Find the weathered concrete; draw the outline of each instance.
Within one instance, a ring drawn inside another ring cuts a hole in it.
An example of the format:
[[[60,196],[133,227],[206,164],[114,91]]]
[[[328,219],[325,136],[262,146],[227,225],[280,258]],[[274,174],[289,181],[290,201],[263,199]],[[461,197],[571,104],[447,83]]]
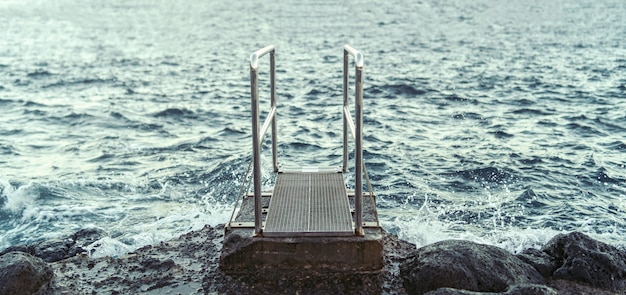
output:
[[[233,229],[225,233],[225,237],[220,264],[221,268],[225,271],[236,272],[267,268],[278,269],[310,269],[336,271],[379,271],[383,266],[383,257],[382,230],[378,229],[367,229],[365,236],[341,237],[300,237],[280,238],[252,237],[252,230],[238,229]]]
[[[270,237],[254,236],[253,228],[236,228],[225,229],[224,240],[220,262],[221,269],[229,273],[248,272],[262,269],[285,270],[307,269],[340,272],[376,272],[381,270],[384,264],[383,233],[380,227],[364,228],[365,236],[311,237]],[[363,221],[374,224],[378,223],[374,197],[364,196]],[[241,208],[234,221],[244,223],[253,221],[253,198],[244,198]],[[269,197],[264,197],[263,203],[265,207],[269,207]]]

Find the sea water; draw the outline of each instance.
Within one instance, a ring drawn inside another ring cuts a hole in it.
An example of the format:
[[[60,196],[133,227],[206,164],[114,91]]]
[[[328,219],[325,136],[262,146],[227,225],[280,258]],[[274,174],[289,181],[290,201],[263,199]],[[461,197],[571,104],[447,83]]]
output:
[[[349,43],[364,54],[364,159],[378,202],[379,219],[386,230],[420,246],[446,239],[464,239],[500,246],[512,252],[540,246],[557,233],[579,231],[623,249],[626,232],[626,10],[626,2],[619,0],[535,1],[459,0],[387,1],[148,1],[4,0],[0,4],[0,248],[65,236],[83,228],[102,228],[110,235],[93,245],[96,255],[117,255],[209,225],[227,223],[251,157],[249,54],[269,44],[276,45],[278,113],[278,153],[281,166],[341,166],[342,144],[342,46]],[[269,59],[261,59],[261,106],[265,114],[269,108]],[[266,143],[263,156],[264,185],[267,190],[273,185],[270,145]],[[345,183],[353,188],[354,176],[348,175]]]

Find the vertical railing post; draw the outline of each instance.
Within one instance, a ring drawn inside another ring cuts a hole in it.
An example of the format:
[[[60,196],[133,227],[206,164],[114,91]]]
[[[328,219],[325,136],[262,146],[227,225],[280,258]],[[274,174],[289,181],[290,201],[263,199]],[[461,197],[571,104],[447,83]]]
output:
[[[275,81],[275,49],[272,44],[251,54],[250,59],[251,98],[252,112],[253,169],[254,202],[255,226],[255,236],[261,236],[263,231],[262,214],[262,189],[261,150],[262,140],[271,120],[272,128],[272,135],[273,161],[274,171],[278,172],[277,151],[277,147],[276,104]],[[259,130],[259,108],[258,85],[258,65],[259,59],[270,52],[270,73],[271,95],[271,107],[263,127]]]
[[[363,186],[362,182],[364,165],[363,162],[362,136],[363,114],[363,65],[364,63],[362,54],[355,49],[348,45],[344,45],[344,50],[344,104],[344,147],[343,171],[347,172],[347,126],[349,122],[353,133],[355,145],[355,235],[364,235],[363,228],[362,214],[363,210],[362,206],[363,200]],[[355,64],[355,117],[356,123],[352,123],[351,119],[348,108],[348,60],[350,55],[354,56]]]
[[[256,236],[262,233],[262,224],[261,183],[262,171],[261,171],[260,148],[259,127],[259,110],[258,87],[258,68],[254,66],[251,61],[250,75],[251,83],[251,95],[252,117],[253,160],[253,182],[254,190],[255,232]]]
[[[349,53],[344,47],[343,56],[343,107],[345,110],[348,106],[348,81],[349,59]],[[348,121],[345,112],[342,111],[343,115],[343,167],[342,172],[348,172]]]
[[[270,53],[270,72],[271,94],[271,108],[276,110],[276,102],[275,71],[276,73],[275,66],[276,68],[275,61],[275,52],[273,49]],[[272,146],[273,164],[274,172],[278,172],[277,144],[277,123],[276,114],[275,112],[272,121]]]
[[[355,233],[358,235],[363,235],[362,208],[363,193],[362,190],[362,181],[363,173],[362,171],[363,165],[362,136],[363,114],[363,69],[362,54],[356,53],[355,60],[356,67],[355,74],[356,78],[355,85],[355,100],[356,132],[355,146],[356,150],[355,163],[355,176],[356,180],[355,187]]]

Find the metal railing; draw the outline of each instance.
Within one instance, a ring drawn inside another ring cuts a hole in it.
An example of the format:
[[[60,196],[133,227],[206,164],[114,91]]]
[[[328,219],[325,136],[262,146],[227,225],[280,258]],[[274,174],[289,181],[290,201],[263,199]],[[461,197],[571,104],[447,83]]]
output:
[[[362,209],[363,197],[362,185],[363,167],[362,135],[363,115],[363,68],[364,64],[363,55],[358,51],[349,45],[344,45],[343,74],[343,171],[348,172],[348,128],[351,132],[355,143],[355,235],[363,235]],[[354,56],[355,70],[355,119],[356,123],[352,120],[352,116],[349,109],[348,90],[349,62],[350,56]]]
[[[262,176],[261,163],[261,148],[263,138],[270,124],[272,125],[272,140],[273,162],[274,172],[278,172],[277,149],[276,103],[275,80],[275,48],[273,44],[252,53],[250,57],[251,100],[252,104],[253,156],[253,175],[254,197],[255,227],[255,235],[262,234],[263,225],[262,222],[262,205],[261,201],[262,193],[262,185],[261,180]],[[258,84],[258,67],[259,59],[269,53],[270,55],[270,74],[271,96],[271,108],[265,120],[263,125],[259,131],[259,107]]]
[[[262,215],[261,153],[262,141],[271,123],[272,127],[273,172],[278,172],[277,145],[276,104],[275,79],[275,47],[271,45],[251,53],[250,60],[251,94],[252,109],[253,151],[252,160],[254,199],[254,216],[255,235],[262,235],[263,228]],[[355,144],[355,235],[363,235],[363,187],[362,180],[365,175],[369,192],[373,197],[373,193],[363,159],[362,139],[363,111],[363,55],[358,51],[349,45],[344,45],[343,83],[343,171],[348,173],[348,130],[352,134]],[[269,53],[270,55],[271,108],[261,128],[259,130],[258,64],[259,59]],[[349,62],[350,56],[354,57],[355,69],[355,120],[353,120],[349,107],[348,83],[349,73]]]

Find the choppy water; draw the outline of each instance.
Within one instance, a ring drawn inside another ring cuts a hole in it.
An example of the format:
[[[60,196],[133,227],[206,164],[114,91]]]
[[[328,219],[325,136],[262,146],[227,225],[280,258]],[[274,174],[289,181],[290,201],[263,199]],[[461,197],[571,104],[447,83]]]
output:
[[[4,0],[0,6],[0,247],[61,236],[85,227],[100,227],[111,233],[96,253],[118,254],[210,224],[226,223],[251,155],[248,54],[270,43],[277,46],[279,113],[279,158],[284,165],[341,165],[341,47],[348,42],[365,54],[365,159],[379,201],[379,215],[385,228],[420,246],[447,238],[462,238],[501,246],[513,252],[540,245],[556,233],[577,230],[622,248],[626,247],[626,64],[626,2],[621,0],[537,1],[341,1],[148,1]],[[271,186],[270,149],[265,149],[266,186]],[[265,59],[261,71],[269,70]]]

